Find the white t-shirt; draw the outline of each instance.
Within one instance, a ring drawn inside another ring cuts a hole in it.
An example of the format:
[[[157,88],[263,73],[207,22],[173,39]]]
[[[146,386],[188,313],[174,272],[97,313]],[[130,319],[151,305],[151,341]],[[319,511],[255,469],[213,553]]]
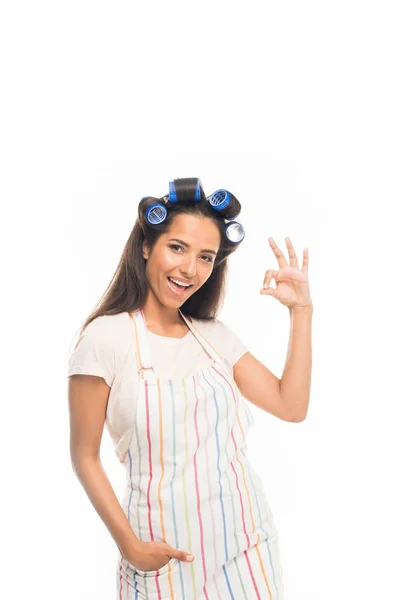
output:
[[[75,374],[89,374],[103,377],[110,388],[106,417],[106,425],[114,444],[117,457],[123,463],[129,446],[135,422],[139,376],[137,370],[135,333],[132,319],[126,311],[115,315],[103,315],[94,319],[85,329],[75,349],[69,357],[68,376]],[[157,377],[170,379],[190,376],[212,364],[212,360],[189,329],[184,338],[174,338],[162,336],[148,331],[149,347],[153,369]],[[193,323],[222,357],[233,375],[233,365],[249,350],[241,340],[225,323],[218,319],[214,319],[207,321],[191,317]]]

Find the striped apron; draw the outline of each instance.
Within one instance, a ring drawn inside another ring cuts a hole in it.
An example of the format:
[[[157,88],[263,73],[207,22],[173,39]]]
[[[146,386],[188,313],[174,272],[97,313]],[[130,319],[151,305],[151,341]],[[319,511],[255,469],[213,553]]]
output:
[[[177,549],[193,554],[195,558],[191,563],[171,558],[167,564],[154,571],[142,571],[127,561],[118,549],[117,574],[117,600],[147,600],[283,600],[283,587],[278,538],[271,511],[265,497],[261,480],[248,462],[246,437],[254,419],[223,359],[193,324],[179,311],[192,333],[214,362],[191,376],[171,379],[157,378],[151,365],[146,323],[143,311],[139,309],[131,313],[135,337],[140,380],[135,423],[126,460],[126,485],[123,503],[123,509],[136,536],[143,541],[162,541]]]

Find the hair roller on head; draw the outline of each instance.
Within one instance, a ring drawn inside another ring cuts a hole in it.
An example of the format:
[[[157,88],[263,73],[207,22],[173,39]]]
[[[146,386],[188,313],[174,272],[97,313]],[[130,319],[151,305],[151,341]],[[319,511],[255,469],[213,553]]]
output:
[[[165,220],[168,214],[167,209],[165,205],[160,203],[157,203],[152,205],[145,210],[145,217],[150,225],[157,225]]]
[[[181,180],[175,179],[169,183],[169,195],[166,197],[171,204],[179,203],[187,203],[191,204],[205,199],[205,196],[202,187],[200,178],[189,178],[185,180],[186,185],[176,187],[176,182]]]
[[[228,220],[232,220],[236,218],[239,214],[241,210],[240,204],[236,197],[230,192],[224,189],[219,189],[206,198],[212,208],[220,213],[224,218]]]
[[[243,241],[245,235],[245,231],[243,225],[236,221],[232,221],[225,226],[225,233],[226,239],[229,244],[233,245],[238,244]]]
[[[156,228],[159,224],[164,222],[168,216],[169,212],[169,207],[173,206],[177,207],[181,204],[194,204],[198,202],[206,202],[211,209],[223,219],[230,221],[224,228],[225,240],[230,246],[239,244],[245,238],[245,231],[243,226],[235,220],[241,211],[241,207],[240,203],[232,193],[224,189],[217,190],[207,197],[205,195],[199,178],[188,178],[183,180],[175,179],[169,183],[169,194],[164,196],[158,201],[153,203],[144,210],[144,217],[148,225]],[[149,196],[142,198],[142,201],[149,197]],[[175,184],[179,182],[179,186]]]

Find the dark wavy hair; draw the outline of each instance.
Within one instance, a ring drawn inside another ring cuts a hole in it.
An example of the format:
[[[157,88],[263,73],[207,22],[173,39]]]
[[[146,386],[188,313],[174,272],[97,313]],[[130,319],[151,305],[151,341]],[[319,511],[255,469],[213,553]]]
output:
[[[80,336],[90,322],[101,315],[114,315],[124,312],[132,312],[143,307],[148,293],[148,283],[145,271],[146,261],[142,253],[143,242],[147,241],[150,251],[161,234],[168,232],[174,218],[178,214],[185,213],[211,219],[219,229],[221,241],[217,255],[214,261],[212,273],[205,283],[192,295],[186,300],[180,308],[185,315],[204,320],[215,319],[224,300],[227,270],[227,258],[239,246],[229,244],[224,233],[225,219],[237,216],[228,213],[223,217],[209,205],[200,181],[201,200],[193,202],[196,187],[199,183],[199,178],[180,178],[174,180],[176,194],[180,201],[175,204],[168,203],[168,216],[163,222],[155,226],[150,226],[145,218],[145,209],[162,199],[154,197],[143,197],[138,206],[138,216],[123,250],[119,263],[111,280],[99,302],[81,327]],[[241,203],[235,199],[239,208]]]

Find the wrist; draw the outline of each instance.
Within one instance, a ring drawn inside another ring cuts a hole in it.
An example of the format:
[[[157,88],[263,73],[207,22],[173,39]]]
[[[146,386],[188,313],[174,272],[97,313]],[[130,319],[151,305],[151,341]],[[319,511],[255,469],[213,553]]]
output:
[[[141,554],[143,550],[143,542],[135,535],[134,538],[122,544],[122,548],[120,545],[117,545],[119,550],[121,554],[124,559],[131,563],[134,561],[134,558]]]
[[[292,311],[300,310],[301,311],[307,311],[305,310],[312,311],[313,309],[313,304],[310,300],[310,303],[305,305],[296,305],[289,307],[289,310]]]

